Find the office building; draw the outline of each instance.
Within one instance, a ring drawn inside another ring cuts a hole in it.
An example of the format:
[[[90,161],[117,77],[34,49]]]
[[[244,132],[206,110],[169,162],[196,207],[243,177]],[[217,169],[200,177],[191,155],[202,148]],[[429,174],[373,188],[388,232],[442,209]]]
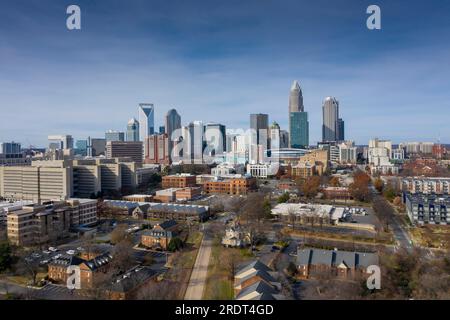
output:
[[[339,163],[344,164],[356,164],[357,158],[357,149],[353,141],[346,141],[341,143],[337,146],[339,149]]]
[[[204,135],[205,135],[206,148],[208,148],[208,155],[213,156],[217,154],[221,154],[227,151],[226,146],[226,129],[225,125],[220,124],[216,123],[209,123],[205,125],[205,131]]]
[[[139,131],[139,137],[142,142],[146,137],[155,133],[154,126],[154,104],[142,103],[140,104],[139,105],[138,111]]]
[[[54,150],[58,150],[73,149],[73,145],[74,141],[71,135],[49,135],[48,138],[49,145],[49,149]]]
[[[59,160],[61,161],[33,161],[31,166],[16,166],[0,167],[0,196],[9,200],[30,200],[39,203],[44,201],[59,200],[64,200],[69,198],[72,194],[72,168],[69,161]]]
[[[126,140],[130,142],[136,142],[140,141],[139,137],[140,131],[140,123],[134,118],[133,118],[129,120],[127,127],[127,133]]]
[[[290,148],[305,148],[309,147],[309,129],[308,112],[291,112],[289,116],[290,120],[290,139],[289,137],[290,144]]]
[[[7,143],[2,143],[0,146],[0,166],[20,166],[29,165],[31,162],[31,158],[26,157],[25,153],[21,151],[21,143],[9,142]]]
[[[21,154],[21,145],[20,143],[12,142],[5,142],[0,144],[0,154],[7,155],[16,155]]]
[[[147,164],[161,164],[166,165],[170,164],[169,151],[169,140],[167,134],[154,134],[146,137],[145,142],[145,148],[144,162]]]
[[[289,100],[289,148],[304,148],[309,146],[309,129],[308,114],[304,110],[302,91],[298,82],[299,81],[294,81],[292,87],[291,85]]]
[[[88,137],[87,156],[92,157],[105,156],[106,154],[106,139],[100,138],[94,138]]]
[[[128,141],[124,142],[118,141],[108,141],[106,147],[106,156],[108,159],[115,158],[129,157],[140,166],[143,162],[143,143],[140,141]]]
[[[344,120],[340,118],[337,121],[337,126],[336,124],[337,130],[337,135],[336,140],[339,141],[344,141],[345,139],[345,131]]]
[[[105,134],[105,138],[106,142],[111,141],[125,141],[125,133],[123,132],[111,130],[108,130]]]
[[[207,194],[217,194],[240,195],[244,195],[256,190],[256,180],[254,177],[246,176],[245,177],[235,178],[227,178],[225,179],[217,178],[213,180],[204,182],[203,185],[203,191]]]
[[[205,146],[204,133],[204,124],[200,121],[196,121],[189,123],[187,127],[182,127],[182,139],[183,143],[182,154],[182,159],[184,163],[191,164],[203,164],[203,151]]]
[[[160,134],[164,134],[165,132],[165,126],[159,126],[159,130],[158,133]]]
[[[250,114],[250,127],[251,131],[249,149],[249,158],[251,163],[258,163],[263,162],[263,155],[268,148],[270,148],[268,136],[269,125],[268,124],[268,114]]]
[[[165,119],[165,132],[167,135],[169,140],[168,149],[170,160],[172,160],[172,152],[174,145],[180,141],[181,133],[180,131],[181,127],[181,118],[180,116],[175,109],[172,109],[167,112]]]
[[[332,97],[326,97],[322,105],[323,115],[322,138],[322,142],[326,142],[341,141],[345,140],[344,122],[339,116],[339,103],[336,98]]]

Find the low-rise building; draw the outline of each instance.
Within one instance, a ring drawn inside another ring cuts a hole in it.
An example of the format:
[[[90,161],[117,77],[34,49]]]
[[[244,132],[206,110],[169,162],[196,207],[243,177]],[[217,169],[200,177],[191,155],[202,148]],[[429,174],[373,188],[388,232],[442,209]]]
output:
[[[178,174],[174,175],[162,176],[162,187],[165,188],[179,188],[192,187],[196,186],[196,177],[195,175],[187,174]]]
[[[348,200],[352,199],[352,197],[348,187],[327,187],[322,189],[323,195],[324,193],[325,198],[330,199],[344,200]]]
[[[192,220],[197,221],[204,221],[208,219],[210,215],[210,210],[208,206],[172,203],[157,203],[135,202],[109,200],[105,200],[104,202],[106,206],[122,210],[125,215],[135,216],[134,212],[138,207],[140,213],[135,215],[145,219],[148,218],[182,221]]]
[[[146,247],[156,250],[161,250],[166,251],[171,240],[176,236],[176,232],[178,225],[176,221],[172,220],[168,220],[160,224],[155,225],[152,229],[145,232],[141,235],[141,244]]]
[[[58,240],[69,236],[71,227],[84,226],[95,224],[97,221],[97,201],[88,199],[73,199],[66,201],[44,203],[43,205],[35,204],[31,204],[15,207],[8,211],[7,220],[7,233],[9,241],[13,244],[19,246],[30,246]]]
[[[282,300],[286,298],[280,294],[281,284],[276,279],[277,274],[271,269],[269,267],[258,260],[255,260],[240,267],[238,271],[235,273],[234,280],[234,291],[236,300]]]
[[[199,198],[201,196],[202,192],[202,188],[200,187],[189,187],[185,188],[177,189],[176,194],[176,200],[179,201],[188,201]]]
[[[216,179],[212,181],[208,181],[203,184],[203,189],[205,193],[210,194],[219,194],[240,195],[244,195],[257,189],[256,179],[253,177],[245,176],[241,178],[220,179]]]
[[[150,202],[153,200],[153,196],[151,195],[137,194],[135,194],[133,195],[124,196],[123,199],[123,200],[127,201],[136,202]]]
[[[337,224],[341,218],[342,219],[346,215],[345,208],[335,207],[331,205],[314,204],[292,203],[282,203],[276,205],[272,210],[272,215],[277,216],[279,219],[291,222],[300,222],[304,223],[312,221],[316,223],[329,224]]]
[[[250,243],[250,237],[249,233],[242,230],[239,225],[233,225],[235,226],[231,226],[225,230],[225,234],[222,238],[222,239],[221,243],[226,247],[236,247],[240,248],[248,246]]]
[[[367,267],[380,264],[379,263],[378,255],[373,253],[353,252],[334,250],[327,250],[312,248],[299,248],[297,254],[297,260],[296,262],[300,278],[310,278],[329,274],[346,279],[353,279],[358,273],[363,274],[367,273]]]
[[[409,193],[404,193],[404,200],[408,216],[411,222],[412,223],[422,225],[427,223],[434,224],[441,224],[446,225],[450,224],[450,218],[449,214],[450,208],[450,199],[449,195],[424,194],[420,193],[413,194]]]

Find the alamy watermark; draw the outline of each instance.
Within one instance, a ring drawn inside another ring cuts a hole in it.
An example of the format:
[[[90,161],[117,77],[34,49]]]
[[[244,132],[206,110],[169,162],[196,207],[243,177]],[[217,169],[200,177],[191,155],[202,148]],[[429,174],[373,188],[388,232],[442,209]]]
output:
[[[66,14],[70,15],[67,17],[66,24],[68,30],[81,30],[81,10],[80,6],[76,5],[71,5],[67,7]],[[381,30],[381,8],[377,5],[371,5],[367,7],[366,13],[371,15],[367,18],[366,25],[369,30]]]

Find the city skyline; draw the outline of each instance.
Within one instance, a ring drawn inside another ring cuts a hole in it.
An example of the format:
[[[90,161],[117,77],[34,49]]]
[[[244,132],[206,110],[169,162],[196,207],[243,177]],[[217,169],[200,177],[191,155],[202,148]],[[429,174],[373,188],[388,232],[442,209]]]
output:
[[[0,121],[0,141],[19,141],[24,145],[46,146],[48,134],[71,134],[76,140],[103,136],[106,129],[125,131],[127,120],[137,116],[136,107],[141,101],[152,101],[155,106],[155,127],[164,124],[164,115],[174,107],[183,118],[182,126],[194,120],[223,123],[228,128],[249,128],[248,117],[254,113],[265,113],[284,130],[288,129],[287,99],[291,82],[297,78],[303,91],[304,107],[308,111],[310,130],[310,145],[321,140],[322,100],[330,95],[339,99],[341,116],[345,121],[346,138],[365,145],[373,137],[390,139],[395,143],[410,141],[450,142],[450,131],[442,114],[448,109],[449,66],[446,62],[450,48],[442,39],[450,29],[450,24],[443,13],[450,10],[450,4],[442,2],[440,11],[431,9],[419,1],[409,2],[407,11],[402,4],[377,1],[382,11],[382,31],[369,31],[365,26],[367,1],[347,1],[342,5],[319,1],[314,4],[303,1],[285,1],[281,3],[249,1],[244,4],[235,3],[199,2],[194,7],[181,2],[150,4],[137,0],[126,4],[114,1],[108,7],[78,0],[83,14],[82,31],[69,32],[64,25],[66,4],[53,1],[30,1],[25,4],[8,1],[4,5],[8,14],[0,13],[0,31],[1,36],[0,55],[5,63],[0,65],[0,102],[2,114]],[[308,32],[308,27],[315,30],[313,38]],[[428,19],[419,19],[423,14]],[[204,13],[197,10],[201,6]]]

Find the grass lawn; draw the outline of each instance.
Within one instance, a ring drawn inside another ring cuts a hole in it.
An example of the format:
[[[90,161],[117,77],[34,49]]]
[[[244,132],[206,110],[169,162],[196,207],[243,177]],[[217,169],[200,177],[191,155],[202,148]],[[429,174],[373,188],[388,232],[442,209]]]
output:
[[[25,276],[21,276],[17,275],[18,276],[9,276],[6,278],[10,281],[20,285],[26,286],[31,280],[30,278]],[[47,273],[41,272],[40,271],[37,275],[36,280],[38,282],[47,276]]]
[[[231,273],[232,264],[236,267],[238,264],[253,258],[248,249],[225,248],[220,244],[220,240],[217,236],[213,242],[209,267],[208,268],[208,273],[205,291],[203,297],[204,300],[230,300],[234,298],[233,281],[230,277]]]
[[[437,248],[450,249],[450,229],[448,226],[432,225],[427,225],[422,227],[412,227],[409,231],[414,243],[423,246],[433,248]]]

